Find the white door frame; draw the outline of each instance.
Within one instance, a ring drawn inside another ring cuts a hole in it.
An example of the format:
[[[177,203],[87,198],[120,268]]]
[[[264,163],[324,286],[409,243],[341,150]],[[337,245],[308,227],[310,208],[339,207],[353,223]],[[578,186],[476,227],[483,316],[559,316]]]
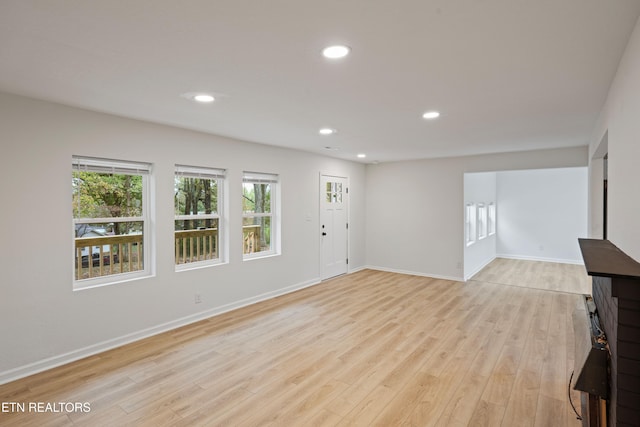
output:
[[[327,171],[320,171],[318,183],[317,187],[319,192],[318,198],[319,202],[318,242],[319,246],[319,271],[321,280],[325,280],[332,277],[324,277],[323,250],[322,232],[323,206],[323,202],[326,192],[322,187],[322,181],[323,177],[334,177],[344,179],[346,182],[346,189],[345,194],[347,199],[345,204],[346,208],[346,220],[347,224],[346,239],[346,254],[347,258],[346,267],[346,273],[349,273],[350,269],[349,263],[350,247],[350,232],[351,228],[350,217],[350,179],[348,175],[341,173],[325,172]]]

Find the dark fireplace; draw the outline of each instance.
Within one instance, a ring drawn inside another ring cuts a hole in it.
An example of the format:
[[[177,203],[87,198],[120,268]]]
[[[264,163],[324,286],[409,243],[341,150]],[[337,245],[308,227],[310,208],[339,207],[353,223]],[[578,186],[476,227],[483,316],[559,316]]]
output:
[[[586,270],[593,279],[593,297],[600,328],[606,337],[608,345],[608,375],[607,426],[640,426],[640,264],[607,240],[579,239]],[[584,367],[576,366],[576,373]]]
[[[572,378],[572,385],[574,389],[580,391],[580,411],[584,426],[605,426],[607,417],[606,403],[609,398],[609,350],[605,334],[602,329],[595,303],[591,295],[584,295],[583,304],[576,307],[573,313],[573,320],[575,343],[574,362],[575,368]]]

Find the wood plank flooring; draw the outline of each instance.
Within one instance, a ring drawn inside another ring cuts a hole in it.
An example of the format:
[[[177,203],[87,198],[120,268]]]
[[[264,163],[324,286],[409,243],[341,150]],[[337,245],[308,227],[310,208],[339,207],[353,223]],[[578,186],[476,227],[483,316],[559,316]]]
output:
[[[0,402],[90,402],[90,413],[0,413],[0,425],[8,426],[365,426],[579,426],[567,399],[567,384],[573,365],[572,309],[579,303],[579,295],[475,281],[465,283],[365,270],[150,338],[14,382],[0,386]]]
[[[546,290],[584,294],[591,294],[591,279],[587,274],[584,265],[565,264],[549,262],[497,258],[471,278],[473,280],[515,286],[521,286]]]

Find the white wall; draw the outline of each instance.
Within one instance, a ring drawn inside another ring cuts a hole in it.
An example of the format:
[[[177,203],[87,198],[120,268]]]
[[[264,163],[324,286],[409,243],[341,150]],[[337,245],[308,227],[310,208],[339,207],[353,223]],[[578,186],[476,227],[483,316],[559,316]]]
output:
[[[588,170],[585,166],[578,168],[562,168],[539,170],[507,171],[497,173],[497,204],[498,208],[497,247],[497,256],[501,257],[571,263],[583,263],[577,239],[581,237],[587,237],[588,187]]]
[[[366,175],[367,196],[366,201],[367,223],[366,230],[367,252],[367,264],[372,268],[460,280],[464,279],[463,205],[464,201],[463,177],[465,173],[528,169],[587,166],[588,160],[586,146],[576,148],[512,153],[385,163],[367,166]]]
[[[330,172],[350,177],[350,269],[356,269],[365,265],[365,165],[301,152],[259,145],[185,130],[66,107],[7,94],[0,94],[0,140],[2,145],[1,176],[3,201],[0,216],[0,275],[0,383],[32,372],[203,317],[318,282],[319,275],[319,171]],[[79,155],[151,162],[154,168],[156,211],[155,217],[157,270],[155,277],[109,286],[79,291],[72,291],[71,155]],[[177,273],[174,269],[173,216],[173,172],[175,163],[225,168],[228,172],[229,196],[230,259],[228,264]],[[243,262],[241,243],[241,175],[243,170],[277,173],[281,178],[282,222],[282,256]],[[202,304],[194,305],[194,293],[202,295]]]
[[[463,280],[464,276],[463,208],[464,173],[541,168],[586,166],[587,147],[378,164],[369,166],[296,151],[265,146],[82,110],[0,93],[0,139],[2,146],[3,207],[0,211],[0,231],[4,244],[0,246],[1,291],[0,306],[0,338],[4,344],[0,353],[0,382],[14,378],[251,302],[316,283],[319,277],[318,181],[320,171],[350,177],[350,270],[368,265],[375,268]],[[72,154],[152,162],[154,166],[156,209],[155,214],[157,275],[125,284],[73,292],[71,264],[72,243],[70,164]],[[279,173],[282,181],[283,255],[249,262],[242,262],[240,230],[241,201],[238,193],[230,192],[230,261],[226,265],[175,273],[173,260],[173,166],[177,163],[227,168],[230,189],[240,188],[242,170]],[[194,305],[194,293],[202,294],[203,304]]]
[[[601,161],[599,150],[603,136],[607,134],[608,156],[608,239],[636,260],[640,260],[640,228],[637,224],[640,210],[640,168],[638,164],[640,157],[640,66],[640,21],[638,21],[626,49],[609,92],[606,102],[592,136],[590,143],[590,154],[592,174],[598,176],[595,163]],[[597,218],[602,207],[597,205],[597,201],[601,194],[598,188],[592,187],[590,194],[591,201],[591,218]],[[595,239],[603,237],[594,232]]]
[[[467,203],[473,203],[477,205],[483,202],[487,207],[490,202],[496,203],[496,172],[487,172],[483,173],[468,173],[464,174],[464,204],[460,207],[462,210]],[[476,240],[473,244],[464,246],[464,278],[467,280],[489,263],[496,257],[496,234],[492,234],[480,240]]]

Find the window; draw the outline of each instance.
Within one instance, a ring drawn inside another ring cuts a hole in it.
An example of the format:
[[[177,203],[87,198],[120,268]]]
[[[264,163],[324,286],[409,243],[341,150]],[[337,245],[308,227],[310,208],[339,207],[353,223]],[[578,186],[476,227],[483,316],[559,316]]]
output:
[[[492,235],[496,233],[496,207],[494,202],[490,202],[488,206],[488,235]]]
[[[174,190],[175,232],[175,258],[176,270],[186,269],[206,265],[218,263],[223,259],[221,255],[221,227],[223,223],[220,216],[222,209],[222,192],[225,170],[176,165],[175,169]]]
[[[483,202],[478,205],[478,238],[483,239],[487,237],[487,207]]]
[[[72,181],[73,220],[75,236],[74,255],[74,288],[77,289],[150,275],[150,261],[149,181],[151,164],[73,156]]]
[[[277,195],[278,175],[260,173],[244,172],[243,177],[243,248],[244,260],[260,256],[276,254],[278,250],[278,216],[276,199]]]
[[[338,182],[326,182],[326,203],[332,204],[333,203],[343,203],[343,187],[342,183]]]
[[[476,238],[476,205],[473,203],[467,203],[465,209],[465,241],[467,246],[471,245],[475,242]]]

